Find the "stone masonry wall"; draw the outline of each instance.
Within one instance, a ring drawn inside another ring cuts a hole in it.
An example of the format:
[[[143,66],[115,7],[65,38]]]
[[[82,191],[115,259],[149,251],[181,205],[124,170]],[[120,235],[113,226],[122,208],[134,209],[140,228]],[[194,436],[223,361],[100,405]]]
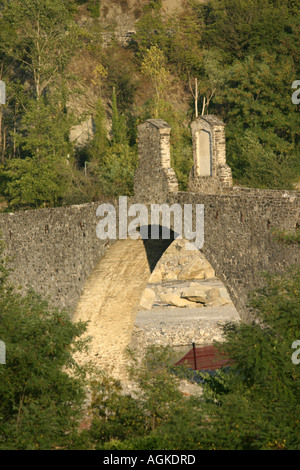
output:
[[[293,232],[298,228],[300,221],[300,193],[292,192],[248,189],[250,190],[236,188],[230,195],[179,193],[171,198],[171,203],[188,204],[204,204],[204,241],[203,252],[215,270],[217,275],[226,286],[237,309],[243,320],[249,319],[249,313],[245,306],[247,302],[247,295],[249,291],[262,285],[261,272],[266,271],[279,271],[293,265],[300,263],[299,250],[298,246],[292,245],[286,245],[276,242],[272,233],[272,228],[279,228]]]
[[[10,258],[9,265],[13,270],[10,276],[11,282],[16,286],[22,286],[22,291],[32,288],[44,297],[48,297],[53,305],[72,311],[75,307],[83,288],[85,281],[99,259],[104,253],[109,245],[107,241],[100,240],[96,235],[96,227],[99,220],[96,216],[96,211],[100,202],[66,207],[32,210],[7,214],[0,214],[0,234],[5,243],[5,250],[4,254]],[[116,201],[110,201],[113,205]]]

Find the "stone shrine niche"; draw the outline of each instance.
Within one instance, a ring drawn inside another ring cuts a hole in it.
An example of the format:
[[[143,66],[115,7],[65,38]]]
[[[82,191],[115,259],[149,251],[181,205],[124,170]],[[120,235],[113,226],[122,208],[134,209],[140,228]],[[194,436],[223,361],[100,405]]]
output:
[[[197,131],[196,136],[196,163],[195,167],[197,176],[212,176],[212,163],[211,140],[211,135],[209,131],[204,130]]]
[[[193,145],[193,167],[190,174],[189,183],[189,191],[193,192],[208,193],[218,193],[227,192],[232,186],[232,175],[230,167],[226,163],[225,125],[225,124],[214,115],[205,115],[197,118],[191,125]]]

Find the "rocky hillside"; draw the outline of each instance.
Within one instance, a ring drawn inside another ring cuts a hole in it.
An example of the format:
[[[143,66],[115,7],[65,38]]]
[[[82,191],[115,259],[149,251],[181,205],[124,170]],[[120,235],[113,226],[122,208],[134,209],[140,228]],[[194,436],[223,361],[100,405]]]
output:
[[[133,29],[135,21],[141,17],[143,12],[143,8],[149,3],[149,0],[101,0],[100,15],[107,23],[115,23],[120,30],[125,30],[129,31]],[[175,13],[181,13],[185,8],[187,1],[185,0],[162,0],[162,12],[167,15],[171,15]]]
[[[100,7],[99,21],[104,29],[108,31],[113,29],[119,38],[119,39],[125,36],[126,34],[134,32],[136,21],[140,19],[143,14],[145,7],[149,4],[149,0],[101,0]],[[169,16],[182,13],[184,11],[187,4],[187,0],[162,0],[162,14]],[[85,3],[79,10],[78,23],[82,25],[93,22],[92,18],[87,9],[87,5]]]

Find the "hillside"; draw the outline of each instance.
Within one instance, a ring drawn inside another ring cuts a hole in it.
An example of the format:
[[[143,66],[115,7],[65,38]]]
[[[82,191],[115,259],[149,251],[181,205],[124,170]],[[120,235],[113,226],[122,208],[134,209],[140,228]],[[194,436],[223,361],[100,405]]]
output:
[[[186,190],[192,163],[190,124],[197,114],[215,114],[226,123],[227,161],[232,169],[235,184],[248,187],[279,189],[293,189],[299,178],[299,106],[291,102],[291,85],[299,75],[299,22],[296,2],[263,0],[212,1],[164,0],[57,0],[37,3],[12,1],[3,2],[0,21],[0,78],[7,84],[7,102],[0,106],[0,204],[6,210],[17,210],[35,207],[66,205],[96,200],[102,195],[114,196],[133,194],[133,177],[137,161],[137,125],[148,118],[159,117],[171,125],[172,162],[181,190]]]

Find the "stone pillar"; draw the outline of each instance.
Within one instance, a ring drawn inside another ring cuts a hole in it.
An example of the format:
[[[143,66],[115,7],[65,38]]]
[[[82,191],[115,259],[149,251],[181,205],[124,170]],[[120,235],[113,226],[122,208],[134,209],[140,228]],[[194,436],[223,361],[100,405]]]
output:
[[[138,154],[139,152],[138,167],[135,172],[134,185],[134,194],[136,202],[145,202],[158,203],[162,201],[166,202],[169,193],[173,193],[178,191],[178,183],[174,171],[171,167],[170,150],[170,134],[171,128],[167,123],[159,119],[150,119],[138,126]]]
[[[200,193],[218,193],[227,192],[232,186],[232,175],[230,167],[226,164],[225,124],[214,115],[199,116],[191,125],[193,145],[193,156],[194,164],[190,174],[189,185],[189,191]]]

